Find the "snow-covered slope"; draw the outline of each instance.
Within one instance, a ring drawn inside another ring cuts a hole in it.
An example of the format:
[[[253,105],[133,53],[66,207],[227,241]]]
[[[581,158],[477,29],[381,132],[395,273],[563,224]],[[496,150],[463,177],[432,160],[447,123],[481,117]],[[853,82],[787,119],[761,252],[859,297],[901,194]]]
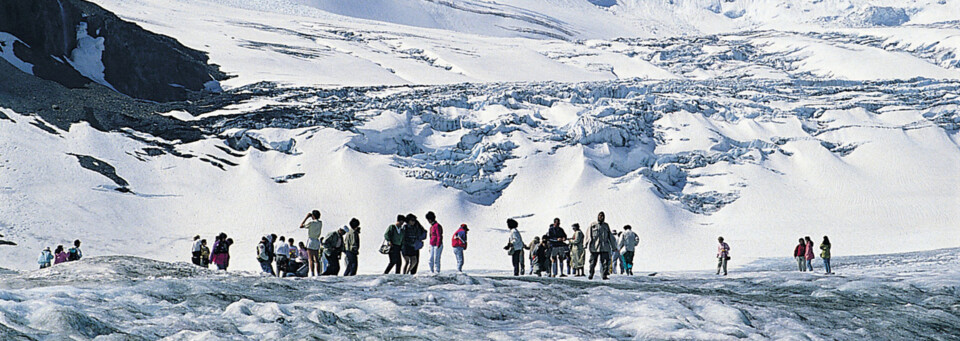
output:
[[[953,340],[960,332],[957,248],[910,254],[834,258],[835,276],[790,271],[790,258],[763,260],[721,279],[707,272],[677,272],[635,277],[615,276],[604,284],[579,279],[515,278],[494,273],[482,275],[401,276],[397,275],[293,280],[261,277],[251,274],[226,276],[183,263],[167,263],[129,257],[100,257],[41,270],[0,276],[0,339],[34,338],[207,340],[310,339],[462,339],[516,340],[565,339],[748,339],[752,340],[919,339]]]
[[[0,232],[21,246],[0,248],[8,267],[32,268],[40,247],[83,238],[87,255],[130,254],[165,260],[187,260],[190,236],[226,232],[236,239],[234,267],[254,270],[253,245],[266,232],[304,238],[296,226],[308,210],[321,209],[328,231],[357,216],[364,226],[360,272],[375,273],[386,263],[377,252],[383,230],[397,213],[435,211],[449,233],[462,222],[472,226],[467,270],[506,268],[504,219],[519,216],[525,238],[543,233],[554,216],[586,226],[603,209],[615,228],[631,223],[643,238],[637,261],[643,270],[711,267],[716,237],[723,234],[732,245],[737,261],[789,253],[797,236],[831,235],[838,255],[916,250],[959,245],[955,231],[960,201],[958,24],[937,13],[957,9],[958,2],[915,2],[906,7],[891,1],[823,1],[798,4],[779,1],[694,2],[686,1],[357,1],[327,1],[99,0],[95,3],[152,31],[175,37],[188,47],[209,52],[210,61],[236,77],[224,82],[225,94],[188,104],[205,113],[198,118],[181,111],[158,113],[189,122],[203,138],[188,141],[166,140],[146,133],[152,126],[101,132],[96,122],[74,124],[67,130],[28,111],[0,110]],[[896,11],[869,9],[899,5],[908,21]]]

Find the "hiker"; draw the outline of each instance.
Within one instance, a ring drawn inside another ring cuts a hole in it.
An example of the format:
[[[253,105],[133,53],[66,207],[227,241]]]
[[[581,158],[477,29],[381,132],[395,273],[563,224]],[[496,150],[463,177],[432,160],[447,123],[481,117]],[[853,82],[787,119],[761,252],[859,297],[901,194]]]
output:
[[[327,264],[326,268],[321,275],[326,276],[331,275],[336,276],[340,270],[339,259],[344,247],[343,240],[343,235],[347,233],[348,229],[347,225],[334,231],[329,233],[324,239],[322,245],[324,258]]]
[[[67,251],[68,255],[68,261],[74,261],[79,260],[83,257],[81,248],[80,250],[81,241],[79,240],[75,240],[74,243],[74,247],[72,247]]]
[[[219,270],[226,270],[229,262],[229,255],[227,241],[227,235],[221,232],[216,238],[213,247],[212,253],[210,257],[210,262],[216,264]]]
[[[611,256],[610,273],[613,274],[624,273],[623,265],[621,255],[619,249],[619,232],[614,229],[611,233]]]
[[[507,224],[508,228],[511,232],[507,245],[505,249],[512,258],[512,262],[514,271],[514,276],[519,276],[522,262],[523,262],[523,250],[525,247],[522,237],[518,229],[518,223],[513,219],[508,219]]]
[[[467,233],[469,230],[467,224],[461,224],[459,229],[455,232],[452,238],[451,244],[453,248],[453,251],[457,260],[457,271],[462,273],[462,269],[464,261],[463,251],[467,248]]]
[[[208,268],[210,261],[209,263],[210,254],[210,250],[207,245],[207,240],[205,239],[201,239],[200,244],[201,244],[200,251],[200,266],[205,267],[203,268]]]
[[[427,232],[418,221],[416,216],[411,213],[405,217],[405,223],[401,230],[403,237],[401,253],[405,262],[403,270],[403,274],[416,274],[418,268],[420,251],[423,246],[423,242],[427,236]]]
[[[815,258],[813,248],[814,244],[809,236],[807,236],[803,239],[805,239],[806,245],[805,256],[807,271],[813,271],[812,260]]]
[[[441,255],[443,247],[442,241],[443,231],[442,226],[438,223],[437,223],[435,214],[432,211],[427,213],[425,217],[430,225],[429,234],[429,240],[431,248],[429,263],[431,273],[440,273]]]
[[[538,261],[536,257],[536,250],[540,247],[541,241],[539,236],[534,236],[530,244],[525,246],[524,248],[530,250],[530,253],[528,257],[530,262],[530,273],[525,273],[525,270],[523,266],[524,262],[521,260],[521,274],[526,274],[533,275],[537,266]],[[522,259],[523,254],[523,250],[520,251]]]
[[[821,251],[821,258],[824,264],[826,274],[833,274],[830,263],[831,254],[830,251],[831,247],[831,243],[828,237],[824,236],[820,247]]]
[[[352,218],[349,223],[349,231],[344,236],[344,241],[345,265],[344,276],[352,276],[356,275],[358,266],[358,256],[360,244],[360,223],[358,219]]]
[[[66,252],[64,252],[64,250],[63,245],[58,245],[54,252],[55,256],[54,265],[58,264],[63,263],[68,261],[68,256]]]
[[[800,272],[806,272],[805,261],[806,244],[804,239],[800,237],[799,243],[795,248],[794,253],[794,257],[798,264]]]
[[[299,270],[299,265],[294,265],[299,257],[300,253],[298,248],[295,244],[294,238],[291,237],[287,239],[288,244],[287,257],[286,267],[285,272],[285,276],[289,276],[291,272],[295,272]]]
[[[276,248],[274,253],[275,257],[276,269],[276,273],[278,277],[285,277],[285,272],[287,272],[287,266],[289,262],[290,246],[287,242],[285,236],[280,236],[279,244]]]
[[[399,232],[405,221],[405,217],[402,215],[397,215],[396,222],[388,227],[384,234],[384,240],[390,244],[389,253],[388,251],[389,262],[383,274],[387,274],[395,267],[395,273],[400,275],[402,264],[401,251],[403,239],[403,235]]]
[[[226,270],[228,269],[230,258],[230,247],[233,245],[234,241],[232,238],[228,238],[225,234],[225,238],[224,245],[226,257],[224,260],[223,269]]]
[[[308,237],[306,246],[308,254],[308,258],[307,260],[311,276],[321,275],[321,263],[319,257],[319,252],[321,245],[320,238],[322,231],[322,222],[320,219],[321,215],[318,210],[314,210],[307,214],[300,226],[301,229],[308,229]]]
[[[730,248],[728,244],[724,242],[724,238],[722,236],[717,239],[719,241],[717,258],[718,256],[718,266],[717,275],[719,275],[722,267],[723,275],[726,276],[727,274],[727,262],[730,260],[729,253]]]
[[[602,279],[607,281],[610,267],[610,253],[613,247],[612,242],[612,238],[609,226],[605,221],[605,213],[601,211],[598,215],[597,221],[591,224],[585,238],[587,247],[590,253],[590,274],[587,279],[592,280],[594,276],[598,258],[601,264]]]
[[[271,275],[275,275],[272,267],[269,250],[270,246],[269,245],[268,236],[263,236],[258,244],[256,248],[257,252],[257,259],[260,265],[263,272]]]
[[[193,264],[200,266],[202,265],[201,256],[201,247],[200,236],[196,235],[193,239],[194,242],[192,248],[192,255],[191,259]]]
[[[627,275],[633,275],[633,264],[636,246],[638,246],[640,241],[638,235],[632,231],[632,227],[629,225],[625,225],[623,234],[620,241],[618,248],[624,250],[622,254],[624,265],[624,269]]]
[[[564,257],[563,255],[566,250],[566,242],[567,235],[560,225],[560,218],[555,218],[552,225],[549,227],[547,235],[549,248],[549,257],[551,265],[551,269],[548,270],[550,277],[555,277],[559,274],[560,277],[567,277],[563,273],[563,264]]]
[[[535,252],[531,252],[535,255],[535,263],[534,267],[536,276],[540,277],[542,272],[546,271],[552,278],[551,267],[552,259],[550,258],[552,250],[549,244],[549,240],[550,238],[545,235],[540,239],[540,243]]]
[[[38,259],[39,268],[42,269],[50,267],[52,262],[55,258],[50,249],[50,247],[46,247],[41,253]]]
[[[574,274],[575,277],[583,277],[584,275],[585,254],[584,245],[584,233],[582,232],[578,223],[574,223],[572,226],[574,238],[570,243],[570,256]]]

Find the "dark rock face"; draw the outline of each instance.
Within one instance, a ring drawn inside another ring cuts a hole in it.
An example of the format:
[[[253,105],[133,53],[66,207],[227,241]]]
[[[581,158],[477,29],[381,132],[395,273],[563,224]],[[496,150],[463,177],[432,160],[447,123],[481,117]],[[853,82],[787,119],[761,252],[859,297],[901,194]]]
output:
[[[104,37],[104,49],[101,60],[104,66],[104,79],[119,92],[137,98],[161,102],[184,100],[192,94],[204,92],[206,82],[223,80],[228,77],[216,66],[208,64],[206,53],[185,47],[174,39],[147,31],[135,24],[124,21],[112,13],[92,3],[82,0],[0,0],[0,31],[9,33],[26,43],[14,45],[14,51],[18,58],[34,65],[33,73],[38,77],[55,81],[69,88],[80,88],[92,82],[65,62],[77,46],[77,26],[86,22],[88,35],[95,38]]]

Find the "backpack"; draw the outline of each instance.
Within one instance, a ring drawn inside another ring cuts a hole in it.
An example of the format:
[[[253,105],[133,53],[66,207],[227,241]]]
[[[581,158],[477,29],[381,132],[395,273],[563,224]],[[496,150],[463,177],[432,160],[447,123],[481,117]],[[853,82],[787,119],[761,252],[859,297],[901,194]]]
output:
[[[79,252],[77,248],[70,248],[68,251],[68,261],[72,261],[79,260],[80,258]]]
[[[222,241],[217,243],[213,251],[214,254],[222,254],[227,253],[225,242],[226,241]]]
[[[262,243],[261,243],[257,245],[257,255],[258,261],[267,261],[269,260],[269,256],[266,252],[266,245]]]

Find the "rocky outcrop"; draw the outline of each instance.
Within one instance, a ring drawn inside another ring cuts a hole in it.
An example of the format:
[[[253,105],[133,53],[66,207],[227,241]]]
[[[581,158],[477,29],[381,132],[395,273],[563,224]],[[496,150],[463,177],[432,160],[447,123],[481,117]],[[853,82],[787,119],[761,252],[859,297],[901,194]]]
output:
[[[99,6],[83,0],[0,0],[0,31],[12,34],[22,41],[13,45],[15,55],[20,59],[33,65],[33,74],[41,78],[55,81],[69,88],[83,87],[91,82],[98,82],[131,97],[161,102],[184,100],[197,93],[220,90],[218,81],[228,78],[216,65],[208,64],[208,56],[203,52],[187,48],[174,39],[147,31],[135,24],[123,20]],[[94,53],[92,60],[88,52]]]

